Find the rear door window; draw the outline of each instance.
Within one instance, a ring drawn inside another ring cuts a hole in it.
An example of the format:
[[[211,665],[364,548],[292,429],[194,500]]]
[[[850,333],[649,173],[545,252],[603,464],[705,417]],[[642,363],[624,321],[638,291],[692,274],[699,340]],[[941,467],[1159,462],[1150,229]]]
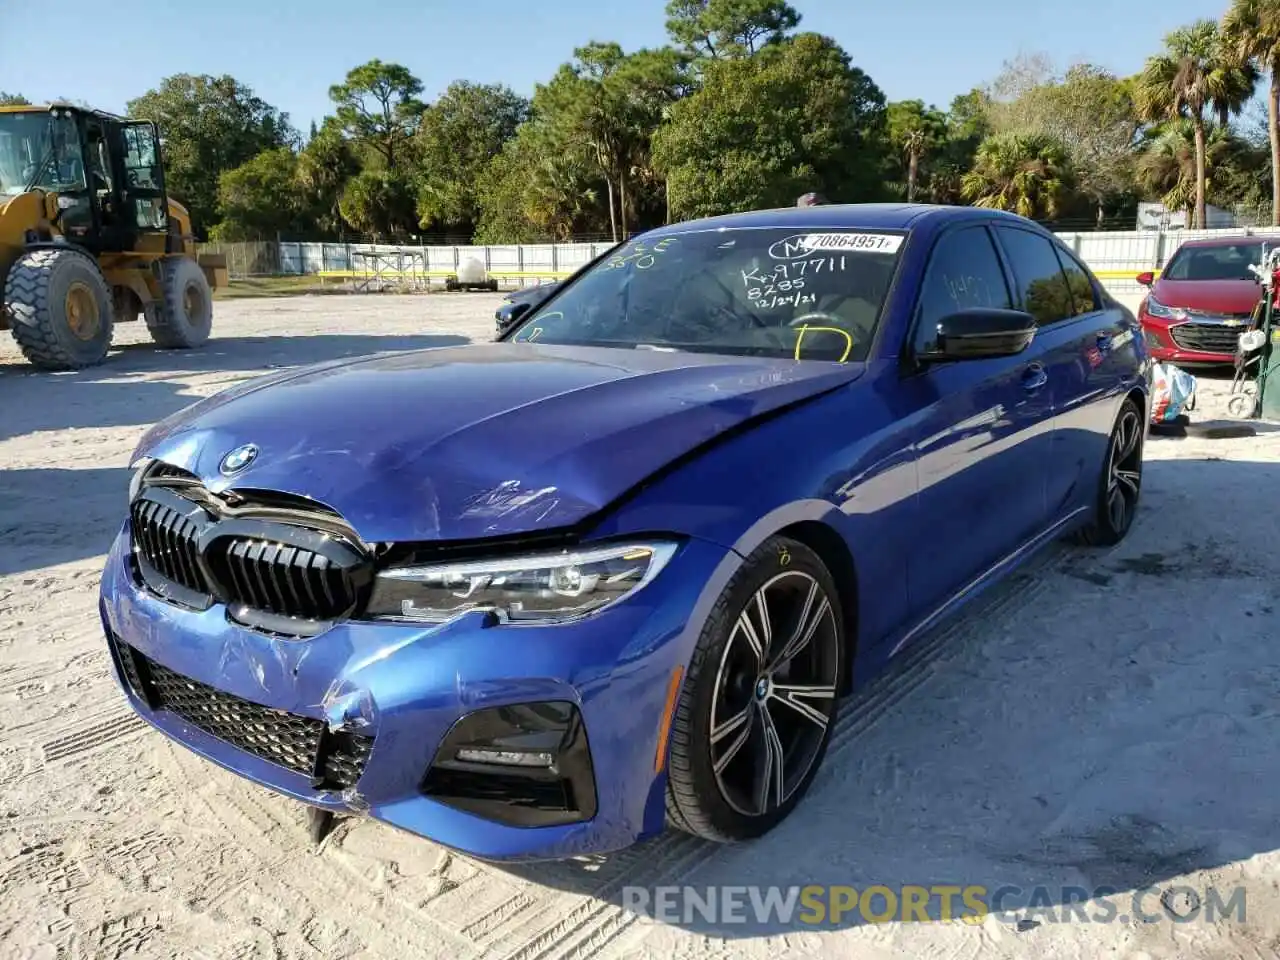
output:
[[[1101,307],[1095,286],[1086,268],[1071,254],[1060,246],[1054,246],[1070,292],[1075,314],[1082,315],[1098,311]]]

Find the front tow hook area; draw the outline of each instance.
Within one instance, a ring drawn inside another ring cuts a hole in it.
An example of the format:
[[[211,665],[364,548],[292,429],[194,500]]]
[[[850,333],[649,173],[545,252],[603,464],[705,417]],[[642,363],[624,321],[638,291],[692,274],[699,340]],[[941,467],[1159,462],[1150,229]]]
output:
[[[308,822],[307,826],[309,838],[314,847],[318,848],[331,831],[335,821],[335,812],[308,805]]]

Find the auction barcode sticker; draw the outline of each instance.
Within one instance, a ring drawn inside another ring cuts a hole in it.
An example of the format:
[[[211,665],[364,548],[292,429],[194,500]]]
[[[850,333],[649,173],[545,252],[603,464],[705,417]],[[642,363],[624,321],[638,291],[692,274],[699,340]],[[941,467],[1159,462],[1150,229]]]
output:
[[[814,250],[887,253],[894,253],[899,249],[904,239],[901,235],[889,234],[845,232],[841,233],[807,234],[800,242],[807,250]]]

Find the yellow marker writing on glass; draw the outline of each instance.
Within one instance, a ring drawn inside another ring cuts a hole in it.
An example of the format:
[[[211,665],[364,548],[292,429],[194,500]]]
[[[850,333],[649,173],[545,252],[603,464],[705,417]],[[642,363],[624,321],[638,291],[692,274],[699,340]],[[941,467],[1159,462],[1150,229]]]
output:
[[[853,337],[846,331],[839,328],[824,326],[811,326],[805,323],[799,329],[795,346],[794,359],[798,361],[801,357],[801,345],[805,334],[810,331],[816,331],[834,333],[844,337],[847,345],[845,351],[837,362],[842,363],[846,362],[852,350],[854,343]]]

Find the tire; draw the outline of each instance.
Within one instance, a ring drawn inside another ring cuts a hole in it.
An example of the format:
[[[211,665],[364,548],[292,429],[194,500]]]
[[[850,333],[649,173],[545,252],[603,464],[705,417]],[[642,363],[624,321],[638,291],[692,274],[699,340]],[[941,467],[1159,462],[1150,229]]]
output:
[[[1254,398],[1248,394],[1240,393],[1232,396],[1228,399],[1227,408],[1228,414],[1233,417],[1244,418],[1252,415],[1255,402]]]
[[[88,256],[77,251],[45,248],[24,252],[12,265],[5,284],[5,301],[12,335],[26,359],[36,367],[47,370],[72,370],[98,365],[105,359],[111,344],[113,321],[111,292],[96,263]]]
[[[149,322],[149,331],[154,342],[160,347],[170,349],[192,349],[204,345],[210,337],[212,322],[212,292],[203,271],[195,261],[186,257],[173,257],[163,260],[161,267],[162,300],[156,307]]]
[[[1103,462],[1093,517],[1088,525],[1077,532],[1075,538],[1078,543],[1088,546],[1114,546],[1124,539],[1132,525],[1140,499],[1145,434],[1142,412],[1131,398],[1126,398],[1117,417]],[[1118,509],[1121,502],[1124,510]]]
[[[836,586],[830,573],[814,551],[796,541],[776,536],[763,544],[745,562],[722,592],[695,646],[673,717],[667,766],[666,815],[671,826],[709,841],[734,842],[762,836],[786,818],[806,793],[823,759],[835,722],[846,649],[844,627]],[[758,777],[761,756],[784,755],[781,778]],[[813,628],[808,639],[789,652],[784,637],[796,638],[802,631],[787,629],[803,621]],[[757,597],[764,595],[763,613],[772,625],[774,643],[761,642],[762,609]],[[755,792],[747,785],[754,780],[769,784],[769,791]],[[765,649],[766,670],[759,670],[759,649]],[[795,694],[802,685],[810,690],[802,699]],[[766,668],[770,659],[778,669],[772,673]]]

